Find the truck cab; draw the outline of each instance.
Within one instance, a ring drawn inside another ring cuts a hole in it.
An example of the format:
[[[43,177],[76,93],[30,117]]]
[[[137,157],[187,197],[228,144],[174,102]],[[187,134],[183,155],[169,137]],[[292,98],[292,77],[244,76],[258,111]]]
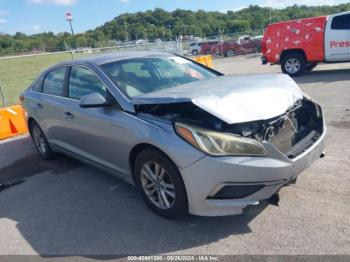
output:
[[[350,61],[350,12],[346,12],[344,13],[337,14],[328,17],[326,25],[325,36],[325,61],[329,62]]]
[[[292,76],[297,76],[316,67],[317,64],[321,62],[329,63],[342,62],[350,62],[350,11],[347,12],[326,16],[315,17],[288,21],[272,24],[267,27],[264,34],[262,46],[262,60],[263,64],[269,63],[272,64],[280,64],[283,72]]]

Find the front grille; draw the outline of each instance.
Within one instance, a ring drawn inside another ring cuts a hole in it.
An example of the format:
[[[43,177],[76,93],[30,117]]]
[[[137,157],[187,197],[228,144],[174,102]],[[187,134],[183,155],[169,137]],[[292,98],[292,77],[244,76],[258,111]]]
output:
[[[289,159],[292,159],[301,154],[311,147],[320,137],[321,135],[315,131],[312,131],[304,138],[291,148],[285,153]]]
[[[278,126],[274,126],[270,129],[271,131],[268,130],[267,132],[271,132],[271,134],[265,135],[268,137],[268,141],[272,143],[277,149],[283,153],[286,153],[295,143],[298,124],[297,120],[293,117],[286,116]]]
[[[282,153],[291,158],[293,158],[307,150],[311,145],[317,141],[323,132],[323,117],[321,107],[310,100],[303,99],[298,101],[282,115],[276,117],[271,119],[255,121],[224,126],[223,127],[222,131],[238,135],[249,138],[255,139],[261,142],[265,141],[269,142]]]
[[[281,118],[268,128],[266,132],[270,129],[272,129],[271,134],[266,135],[265,138],[270,142],[281,152],[285,154],[288,158],[292,159],[306,151],[309,148],[319,139],[323,131],[323,122],[321,110],[319,106],[310,102],[311,101],[306,102],[304,101],[301,106],[290,112]]]

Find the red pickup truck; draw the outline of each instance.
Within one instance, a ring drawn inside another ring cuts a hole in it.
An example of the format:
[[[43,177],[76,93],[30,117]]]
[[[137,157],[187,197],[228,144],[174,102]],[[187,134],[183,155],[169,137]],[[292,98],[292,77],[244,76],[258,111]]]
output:
[[[211,50],[212,46],[216,45],[220,42],[217,40],[211,40],[209,41],[201,42],[201,47],[200,52],[201,54],[205,54],[207,55],[211,53]]]
[[[320,62],[330,63],[341,62],[350,62],[350,11],[332,15],[301,19],[271,24],[266,28],[263,39],[262,46],[262,60],[263,64],[280,64],[283,72],[292,76],[296,76],[301,74],[306,71],[312,70]]]
[[[232,40],[222,42],[212,46],[211,51],[212,54],[218,54],[222,53],[224,55],[228,57],[231,57],[235,55],[254,53],[260,51],[261,41],[259,38],[252,38],[249,36],[243,36],[238,39],[238,41]]]

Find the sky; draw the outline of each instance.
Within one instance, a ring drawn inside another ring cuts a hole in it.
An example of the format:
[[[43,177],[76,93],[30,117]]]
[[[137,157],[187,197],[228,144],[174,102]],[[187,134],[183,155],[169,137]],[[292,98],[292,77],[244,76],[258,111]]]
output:
[[[122,13],[128,12],[130,13],[152,9],[159,7],[169,11],[177,9],[177,8],[195,10],[201,9],[205,10],[226,12],[228,10],[237,11],[250,5],[271,6],[275,8],[281,8],[292,5],[301,3],[305,5],[332,5],[350,2],[350,0],[345,1],[341,0],[305,0],[301,1],[287,0],[250,0],[246,1],[228,0],[219,0],[215,1],[211,0],[0,0],[0,32],[12,34],[16,32],[22,32],[28,34],[33,34],[48,31],[56,33],[70,30],[69,25],[65,18],[65,12],[71,11],[74,19],[73,25],[76,32],[83,32],[101,25]]]

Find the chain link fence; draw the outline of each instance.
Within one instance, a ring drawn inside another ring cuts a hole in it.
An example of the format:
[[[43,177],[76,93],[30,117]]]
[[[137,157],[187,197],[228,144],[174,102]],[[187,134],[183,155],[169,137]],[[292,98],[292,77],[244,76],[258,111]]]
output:
[[[92,49],[93,48],[82,48],[75,50],[63,52],[47,53],[36,54],[6,57],[0,57],[0,108],[3,107],[13,105],[18,103],[18,99],[20,95],[40,74],[43,71],[49,67],[54,65],[60,62],[94,55],[111,53],[115,52],[132,51],[161,51],[179,53],[179,52],[176,48],[176,42],[167,42],[165,43],[154,43],[138,45],[126,45]]]
[[[211,54],[214,56],[227,56],[227,48],[231,45],[228,43],[235,43],[239,41],[242,36],[249,36],[253,38],[263,33],[259,31],[253,32],[241,32],[236,34],[222,35],[213,35],[206,39],[192,38],[179,40],[166,42],[149,43],[126,45],[118,45],[109,47],[97,48],[79,48],[75,50],[60,52],[33,54],[8,57],[0,57],[0,108],[3,107],[17,104],[19,96],[32,82],[35,78],[39,76],[41,72],[51,66],[60,62],[79,58],[94,55],[111,53],[115,52],[132,51],[160,51],[192,56],[192,55]],[[206,43],[217,43],[206,48],[208,49],[197,52],[192,52],[191,46],[195,43]],[[258,50],[253,48],[252,53]],[[240,54],[238,51],[234,54]]]

